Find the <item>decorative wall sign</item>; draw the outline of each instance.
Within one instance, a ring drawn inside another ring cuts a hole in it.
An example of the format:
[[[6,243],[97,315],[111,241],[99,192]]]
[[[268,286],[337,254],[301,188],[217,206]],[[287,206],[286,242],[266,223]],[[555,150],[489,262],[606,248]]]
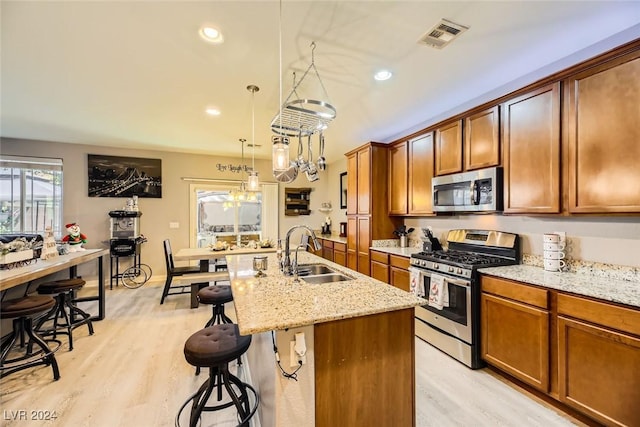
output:
[[[240,173],[244,171],[245,173],[249,173],[253,171],[253,168],[246,165],[238,164],[239,165],[225,164],[218,163],[217,162],[216,167],[218,171],[224,172],[228,171],[234,173]]]
[[[88,197],[130,197],[134,196],[149,198],[162,198],[161,160],[129,157],[94,155],[88,154]]]

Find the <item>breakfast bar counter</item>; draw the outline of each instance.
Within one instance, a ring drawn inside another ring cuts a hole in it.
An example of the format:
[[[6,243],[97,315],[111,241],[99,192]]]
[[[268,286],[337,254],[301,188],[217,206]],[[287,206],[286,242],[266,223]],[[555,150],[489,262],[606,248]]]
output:
[[[280,272],[275,254],[269,255],[266,277],[256,278],[252,269],[252,256],[228,256],[227,261],[240,333],[245,335],[274,330],[280,330],[331,321],[404,309],[426,304],[426,301],[402,290],[309,253],[299,253],[299,264],[319,263],[325,264],[337,271],[354,279],[352,280],[320,284],[308,284],[301,277],[297,283],[292,276],[285,276]]]
[[[251,382],[261,395],[258,415],[262,426],[360,426],[383,425],[415,426],[415,374],[414,307],[427,302],[411,294],[311,254],[298,253],[298,264],[322,264],[350,278],[344,281],[313,284],[284,275],[279,270],[275,254],[268,255],[268,266],[265,277],[255,277],[252,255],[231,255],[226,258],[230,277],[238,326],[241,334],[252,334],[252,343],[247,354]],[[303,358],[295,354],[295,344],[299,338],[307,348]]]

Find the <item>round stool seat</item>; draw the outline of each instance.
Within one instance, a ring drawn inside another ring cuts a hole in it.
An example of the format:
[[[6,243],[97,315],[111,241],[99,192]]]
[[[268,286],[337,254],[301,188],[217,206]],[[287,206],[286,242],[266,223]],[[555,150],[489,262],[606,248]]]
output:
[[[207,304],[222,304],[233,301],[233,295],[232,297],[231,287],[228,285],[217,285],[215,286],[211,286],[201,289],[198,293],[198,299],[200,303]]]
[[[44,283],[38,287],[38,293],[43,294],[53,294],[65,292],[83,287],[86,283],[86,281],[82,279],[75,278],[73,279],[67,279]]]
[[[28,296],[1,302],[0,313],[0,317],[3,319],[16,318],[35,314],[49,310],[55,305],[55,300],[48,296]]]
[[[237,325],[233,324],[222,324],[205,328],[195,333],[186,340],[184,350],[186,361],[192,365],[198,367],[210,367],[228,363],[240,357],[249,347],[251,343],[251,336],[244,336],[240,335]]]

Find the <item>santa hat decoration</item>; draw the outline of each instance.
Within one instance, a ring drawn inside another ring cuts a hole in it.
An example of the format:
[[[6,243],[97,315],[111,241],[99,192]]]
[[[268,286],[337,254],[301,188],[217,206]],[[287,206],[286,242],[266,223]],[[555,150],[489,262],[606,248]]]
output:
[[[76,223],[68,223],[70,224],[66,224],[65,227],[67,229],[76,225]]]

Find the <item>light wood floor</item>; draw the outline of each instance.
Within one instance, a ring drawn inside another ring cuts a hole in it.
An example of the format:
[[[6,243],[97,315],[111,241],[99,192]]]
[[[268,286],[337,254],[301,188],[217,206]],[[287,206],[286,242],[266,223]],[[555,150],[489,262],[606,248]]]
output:
[[[173,426],[178,407],[204,382],[204,375],[195,376],[193,368],[184,360],[183,341],[205,324],[210,315],[210,306],[203,306],[196,310],[189,309],[189,295],[169,296],[164,305],[159,305],[161,286],[148,283],[139,289],[133,290],[121,287],[107,292],[107,319],[94,323],[95,334],[89,337],[86,326],[74,330],[74,351],[67,351],[66,340],[56,355],[61,373],[60,381],[53,381],[50,367],[35,367],[0,379],[1,426],[44,426],[103,427],[128,426],[153,427]],[[417,426],[567,426],[579,423],[516,390],[486,370],[473,371],[416,338]],[[235,418],[229,414],[216,418],[214,414],[207,414],[203,425],[233,426]],[[47,422],[30,420],[31,411],[55,411],[57,418]],[[21,410],[27,411],[28,421],[11,419]],[[233,308],[227,312],[233,319]]]

